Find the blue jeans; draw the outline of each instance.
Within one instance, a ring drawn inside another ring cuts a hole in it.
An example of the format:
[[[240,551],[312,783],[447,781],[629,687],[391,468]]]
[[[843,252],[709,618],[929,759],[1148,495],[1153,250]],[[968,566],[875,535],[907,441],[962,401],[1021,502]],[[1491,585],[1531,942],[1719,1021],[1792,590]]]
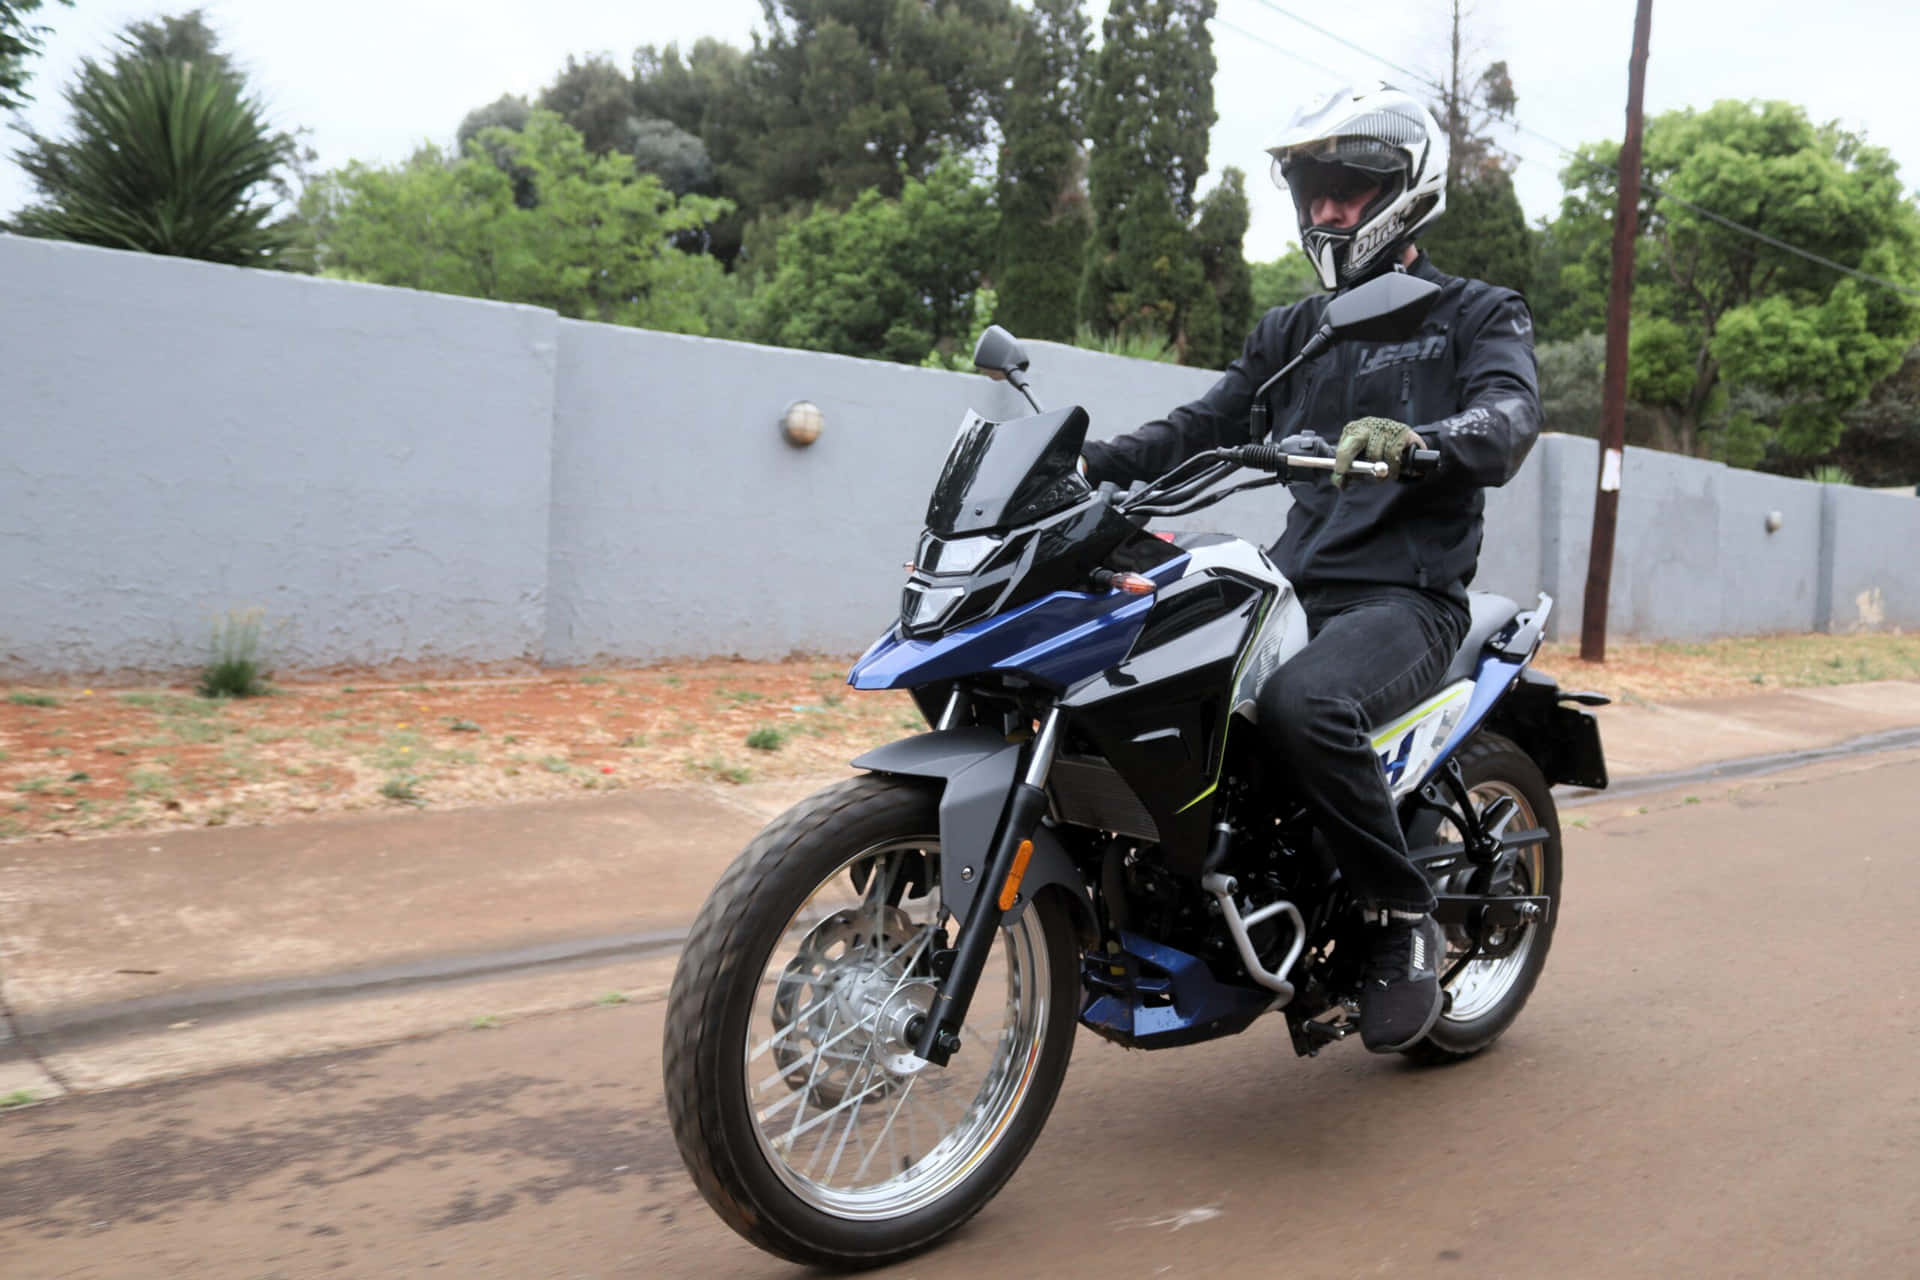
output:
[[[1410,587],[1355,585],[1321,588],[1301,598],[1309,619],[1309,644],[1272,675],[1258,695],[1259,725],[1269,751],[1279,760],[1332,847],[1343,880],[1366,907],[1429,912],[1435,900],[1425,877],[1412,866],[1385,773],[1371,745],[1371,733],[1433,692],[1468,630],[1469,612],[1454,600]]]

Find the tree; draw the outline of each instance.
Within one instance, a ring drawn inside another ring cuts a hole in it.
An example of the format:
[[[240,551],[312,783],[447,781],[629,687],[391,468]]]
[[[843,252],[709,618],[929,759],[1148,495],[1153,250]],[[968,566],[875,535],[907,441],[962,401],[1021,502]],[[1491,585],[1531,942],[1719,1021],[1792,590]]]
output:
[[[1011,86],[1000,149],[997,189],[1000,218],[995,273],[1000,320],[1016,334],[1070,342],[1076,330],[1080,267],[1090,223],[1085,189],[1084,64],[1090,33],[1078,0],[1037,0],[1016,45]]]
[[[768,32],[747,59],[743,100],[754,114],[753,129],[740,139],[740,151],[721,166],[747,206],[759,212],[817,200],[844,207],[870,187],[889,197],[901,194],[905,179],[926,176],[942,154],[973,154],[983,147],[1002,109],[1016,25],[1011,0],[930,0],[890,4],[880,0],[762,0]]]
[[[1493,141],[1490,132],[1496,122],[1511,119],[1518,100],[1505,60],[1490,62],[1474,77],[1466,64],[1477,56],[1477,49],[1469,45],[1463,28],[1465,16],[1460,0],[1451,0],[1447,67],[1435,88],[1435,115],[1448,140],[1447,188],[1450,196],[1463,179],[1471,181],[1491,170],[1506,170],[1509,160]]]
[[[21,234],[240,265],[279,266],[292,238],[286,228],[272,222],[276,197],[285,190],[283,172],[300,158],[295,137],[272,129],[258,100],[248,95],[240,78],[217,60],[185,61],[142,54],[136,39],[122,37],[126,49],[105,66],[88,58],[65,95],[71,111],[70,136],[63,141],[28,132],[28,146],[16,156],[42,198],[15,217],[12,229]]]
[[[20,108],[33,99],[24,89],[31,76],[26,63],[40,52],[43,39],[50,29],[29,20],[42,6],[43,0],[0,0],[0,111]],[[73,0],[59,0],[70,6]]]
[[[1088,181],[1094,220],[1082,285],[1081,313],[1097,335],[1145,327],[1170,335],[1185,362],[1192,347],[1210,351],[1218,343],[1217,314],[1200,302],[1207,285],[1189,234],[1197,185],[1207,166],[1208,132],[1216,119],[1211,86],[1216,64],[1206,23],[1216,10],[1213,0],[1113,0],[1103,24],[1103,41],[1091,80],[1088,126],[1092,147]],[[1212,333],[1205,331],[1208,314],[1215,314]]]
[[[1908,348],[1899,367],[1875,387],[1866,400],[1846,413],[1844,431],[1833,453],[1822,460],[1845,468],[1862,484],[1881,486],[1920,483],[1920,345]]]
[[[1421,237],[1421,245],[1441,270],[1525,292],[1533,284],[1534,248],[1511,178],[1511,160],[1496,144],[1490,132],[1498,122],[1511,119],[1518,100],[1506,62],[1489,62],[1476,76],[1467,68],[1478,52],[1468,45],[1461,1],[1451,0],[1447,67],[1434,89],[1434,114],[1447,138],[1446,211]]]
[[[1210,350],[1198,344],[1198,336],[1209,323],[1202,314],[1188,327],[1196,336],[1185,363],[1203,367],[1221,367],[1239,352],[1253,319],[1252,274],[1244,258],[1243,243],[1250,219],[1244,172],[1236,167],[1224,168],[1219,182],[1201,203],[1193,237],[1207,287],[1198,304],[1201,313],[1211,304],[1214,313],[1211,324],[1215,336]]]
[[[1289,245],[1286,252],[1272,262],[1252,264],[1251,269],[1252,314],[1258,317],[1275,307],[1288,305],[1322,291],[1322,286],[1314,266],[1298,245]]]
[[[697,41],[684,59],[675,45],[660,50],[648,45],[636,50],[633,61],[634,105],[642,120],[665,121],[699,141],[712,174],[687,189],[717,195],[732,201],[735,210],[706,229],[706,250],[733,267],[741,252],[746,224],[756,214],[751,195],[740,190],[741,156],[747,141],[757,135],[756,112],[746,95],[745,56],[740,50],[710,37]],[[635,139],[635,156],[640,165],[657,173],[683,162],[664,156],[660,140],[643,137]]]
[[[932,349],[948,350],[970,337],[974,293],[980,288],[995,236],[993,193],[958,157],[946,157],[923,179],[906,178],[897,201],[869,188],[844,213],[823,205],[798,223],[780,240],[778,271],[753,297],[751,331],[759,340],[778,345],[921,364]]]
[[[641,118],[634,126],[630,150],[639,171],[655,174],[673,194],[711,193],[714,185],[714,168],[706,148],[699,138],[667,120],[656,118]]]
[[[237,81],[245,76],[227,53],[220,49],[218,35],[207,22],[203,9],[195,9],[180,15],[162,15],[152,20],[129,23],[119,39],[136,56],[191,62]]]
[[[593,156],[579,134],[552,112],[535,110],[519,133],[495,126],[474,137],[465,156],[454,159],[429,145],[395,168],[375,168],[356,163],[329,175],[308,190],[308,213],[320,230],[326,273],[378,283],[550,307],[564,316],[699,334],[710,333],[732,304],[729,284],[716,260],[677,251],[670,240],[724,213],[724,203],[701,197],[674,198],[652,175],[637,174],[628,155]],[[497,146],[512,166],[529,172],[536,197],[529,207],[515,202],[512,178],[488,157]]]
[[[1789,102],[1723,101],[1704,111],[1670,111],[1647,122],[1643,152],[1644,208],[1628,384],[1634,398],[1659,409],[1664,446],[1695,455],[1726,451],[1714,438],[1731,427],[1762,435],[1758,449],[1787,458],[1822,456],[1839,441],[1843,414],[1897,364],[1920,328],[1920,308],[1909,295],[1845,275],[1708,218],[1702,209],[1854,269],[1910,285],[1920,283],[1920,217],[1889,153],[1834,125],[1814,126]],[[1607,144],[1582,149],[1568,173],[1572,207],[1611,205],[1618,147]],[[1730,415],[1727,392],[1744,386],[1778,397],[1782,406],[1774,422]]]
[[[588,151],[597,156],[630,151],[639,117],[634,104],[634,84],[627,74],[605,56],[597,55],[580,61],[570,55],[555,81],[539,94],[538,107],[556,113],[581,136]]]
[[[1440,270],[1528,293],[1533,284],[1535,243],[1528,229],[1511,177],[1503,169],[1491,168],[1470,179],[1463,179],[1448,191],[1448,205],[1442,216],[1420,236],[1421,246]]]
[[[1589,332],[1564,341],[1540,343],[1536,349],[1542,414],[1546,430],[1597,438],[1601,421],[1605,354],[1603,335]]]

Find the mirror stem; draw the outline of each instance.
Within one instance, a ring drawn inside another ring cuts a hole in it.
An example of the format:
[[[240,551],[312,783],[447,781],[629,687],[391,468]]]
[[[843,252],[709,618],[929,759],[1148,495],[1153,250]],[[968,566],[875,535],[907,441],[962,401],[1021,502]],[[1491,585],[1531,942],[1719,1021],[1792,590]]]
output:
[[[1006,380],[1024,396],[1036,414],[1044,412],[1038,402],[1029,389],[1029,381],[1019,369],[1006,371]]]
[[[1268,435],[1270,411],[1265,398],[1267,392],[1278,382],[1302,363],[1320,352],[1332,339],[1335,329],[1329,324],[1323,323],[1313,334],[1295,357],[1264,382],[1254,393],[1250,410],[1250,442],[1260,443]]]

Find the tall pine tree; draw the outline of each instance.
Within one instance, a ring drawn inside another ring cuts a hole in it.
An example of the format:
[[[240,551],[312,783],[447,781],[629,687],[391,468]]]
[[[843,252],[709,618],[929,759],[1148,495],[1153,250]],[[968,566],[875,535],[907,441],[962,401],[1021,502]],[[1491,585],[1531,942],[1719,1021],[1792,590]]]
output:
[[[1036,0],[1016,46],[998,173],[999,237],[996,259],[997,320],[1021,336],[1070,341],[1076,331],[1081,262],[1090,225],[1085,186],[1084,120],[1084,63],[1089,49],[1089,27],[1078,0]]]
[[[1212,357],[1219,344],[1219,311],[1190,227],[1196,210],[1195,191],[1207,164],[1208,133],[1216,119],[1211,82],[1216,64],[1206,23],[1215,13],[1214,0],[1113,0],[1103,25],[1103,42],[1091,81],[1087,123],[1092,146],[1088,180],[1095,228],[1089,241],[1081,297],[1082,318],[1099,334],[1146,330],[1168,335],[1185,361]]]

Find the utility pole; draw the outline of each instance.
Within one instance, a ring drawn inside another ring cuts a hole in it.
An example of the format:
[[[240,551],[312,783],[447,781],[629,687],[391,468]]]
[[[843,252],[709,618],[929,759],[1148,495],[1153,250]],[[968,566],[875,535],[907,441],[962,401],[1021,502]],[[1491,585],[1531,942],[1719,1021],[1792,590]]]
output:
[[[1581,659],[1597,663],[1605,661],[1606,624],[1624,448],[1629,319],[1640,186],[1643,121],[1642,104],[1650,34],[1651,0],[1638,0],[1630,62],[1626,133],[1619,160],[1618,201],[1613,230],[1611,287],[1608,310],[1600,458],[1582,623]]]

